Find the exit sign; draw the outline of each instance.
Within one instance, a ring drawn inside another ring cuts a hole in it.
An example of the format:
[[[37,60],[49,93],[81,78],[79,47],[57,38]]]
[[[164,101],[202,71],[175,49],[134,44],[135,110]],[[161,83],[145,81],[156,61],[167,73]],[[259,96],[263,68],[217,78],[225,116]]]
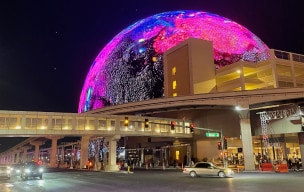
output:
[[[206,137],[219,137],[219,133],[213,132],[206,132]]]

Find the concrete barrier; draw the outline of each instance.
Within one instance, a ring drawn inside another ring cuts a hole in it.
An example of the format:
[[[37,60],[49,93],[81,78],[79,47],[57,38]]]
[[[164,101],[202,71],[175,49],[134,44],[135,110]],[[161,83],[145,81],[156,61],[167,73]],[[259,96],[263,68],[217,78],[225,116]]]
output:
[[[288,172],[288,168],[287,164],[277,164],[276,166],[276,170],[274,171],[279,172]]]
[[[272,163],[262,163],[261,166],[261,171],[273,171],[273,167]]]

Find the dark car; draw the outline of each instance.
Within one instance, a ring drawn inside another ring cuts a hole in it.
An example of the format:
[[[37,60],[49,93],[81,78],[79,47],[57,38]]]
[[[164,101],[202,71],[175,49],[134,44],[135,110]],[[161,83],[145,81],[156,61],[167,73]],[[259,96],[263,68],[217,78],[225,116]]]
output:
[[[22,179],[34,178],[39,177],[41,179],[42,179],[43,173],[43,167],[34,162],[28,162],[30,163],[25,163],[22,168],[21,170],[21,174],[20,175]]]

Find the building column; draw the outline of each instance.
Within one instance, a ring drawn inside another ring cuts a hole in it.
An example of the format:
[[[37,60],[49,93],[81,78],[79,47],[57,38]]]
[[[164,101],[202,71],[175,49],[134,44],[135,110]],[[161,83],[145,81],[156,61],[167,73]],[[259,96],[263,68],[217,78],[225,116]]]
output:
[[[34,162],[38,162],[39,160],[39,147],[45,143],[41,141],[31,141],[30,144],[35,146],[34,159],[33,158]]]
[[[28,146],[26,146],[21,148],[23,152],[21,156],[21,162],[24,163],[28,161],[27,158],[28,149],[32,148]]]
[[[250,171],[255,170],[254,158],[253,151],[252,135],[251,131],[250,118],[250,111],[248,110],[242,110],[240,111],[239,112],[240,122],[241,134],[241,138],[243,147],[244,165],[246,171]]]
[[[121,137],[120,135],[116,135],[114,136],[106,139],[109,141],[109,154],[108,163],[105,168],[106,171],[119,171],[119,169],[116,161],[117,159],[117,142]]]
[[[88,159],[88,152],[89,142],[90,136],[82,136],[81,141],[81,146],[80,144],[81,149],[80,156],[80,168],[86,168]]]
[[[12,164],[14,162],[14,158],[15,156],[14,152],[10,152],[9,155],[7,163],[10,164]]]
[[[20,154],[22,150],[21,149],[18,149],[14,150],[15,154],[15,158],[13,162],[14,163],[20,163],[21,159],[20,161]]]
[[[304,132],[299,132],[298,135],[300,149],[301,159],[303,159],[304,157]]]
[[[54,136],[52,137],[47,137],[47,138],[52,140],[51,147],[50,163],[50,167],[57,167],[57,156],[56,158],[57,152],[57,141],[62,138],[64,137]]]

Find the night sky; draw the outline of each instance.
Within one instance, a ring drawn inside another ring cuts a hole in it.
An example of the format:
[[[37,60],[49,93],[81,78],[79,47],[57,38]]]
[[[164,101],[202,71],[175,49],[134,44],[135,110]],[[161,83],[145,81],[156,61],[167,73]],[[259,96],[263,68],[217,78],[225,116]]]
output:
[[[260,38],[271,48],[295,53],[304,54],[304,26],[302,8],[299,1],[267,0],[249,0],[245,1],[235,0],[214,0],[210,1],[194,0],[131,0],[127,1],[117,0],[105,1],[97,0],[0,0],[0,110],[33,111],[60,112],[77,112],[80,94],[85,78],[94,59],[105,45],[116,35],[121,31],[138,20],[163,12],[181,10],[195,10],[213,13],[230,19],[244,26]]]

